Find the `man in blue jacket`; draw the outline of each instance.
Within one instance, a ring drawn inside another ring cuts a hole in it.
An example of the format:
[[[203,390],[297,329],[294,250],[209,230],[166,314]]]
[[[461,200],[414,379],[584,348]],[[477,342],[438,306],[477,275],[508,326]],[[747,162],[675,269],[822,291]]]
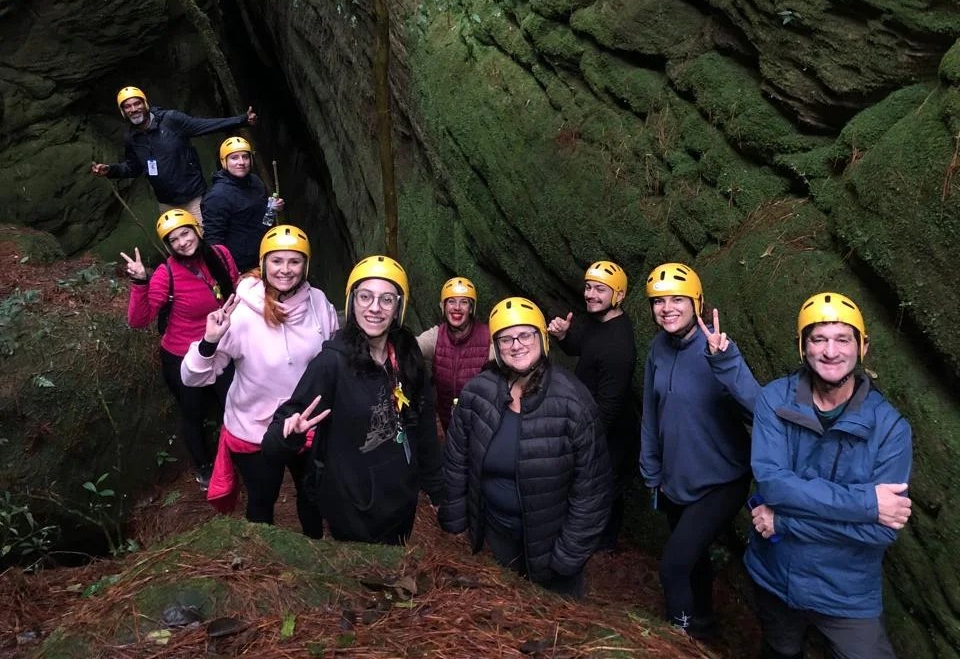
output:
[[[895,657],[882,623],[882,558],[912,513],[907,493],[912,457],[911,429],[908,423],[857,367],[867,353],[869,341],[860,309],[848,298],[836,293],[818,293],[803,303],[798,318],[799,349],[804,365],[797,372],[766,385],[757,401],[753,429],[751,464],[763,503],[752,510],[754,532],[745,556],[745,565],[756,586],[757,609],[763,631],[763,659],[802,658],[806,628],[813,626],[823,633],[837,658],[891,659]]]
[[[151,109],[144,92],[137,87],[127,86],[117,93],[117,104],[124,119],[130,123],[130,129],[125,138],[125,155],[123,161],[111,164],[93,163],[90,170],[93,175],[111,178],[135,178],[145,173],[154,191],[161,214],[174,208],[181,208],[188,211],[202,223],[200,201],[206,187],[197,153],[189,139],[246,125],[256,125],[257,117],[251,106],[246,113],[234,117],[213,119],[192,117],[176,110]]]
[[[204,194],[201,206],[204,218],[204,239],[211,245],[222,244],[229,249],[241,273],[259,265],[259,251],[261,240],[268,230],[274,223],[276,212],[283,210],[284,201],[275,195],[270,197],[261,178],[252,172],[252,149],[250,143],[242,137],[229,137],[220,145],[219,156],[222,169],[214,174],[210,189]],[[273,210],[274,215],[268,215],[269,208]]]

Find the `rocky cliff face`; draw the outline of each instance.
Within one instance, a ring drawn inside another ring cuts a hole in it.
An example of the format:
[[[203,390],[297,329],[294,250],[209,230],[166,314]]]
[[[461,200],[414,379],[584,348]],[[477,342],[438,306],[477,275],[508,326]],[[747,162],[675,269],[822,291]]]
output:
[[[960,345],[952,248],[960,231],[960,183],[956,178],[960,124],[960,10],[954,3],[865,0],[859,4],[730,0],[667,3],[644,0],[405,0],[394,3],[393,80],[401,218],[401,259],[412,272],[416,320],[431,321],[437,288],[454,271],[472,277],[480,286],[482,311],[508,292],[529,295],[553,314],[578,309],[582,268],[602,255],[626,266],[634,286],[626,306],[636,322],[641,352],[652,332],[639,284],[654,264],[683,259],[697,268],[728,329],[763,381],[781,375],[797,363],[793,335],[797,306],[813,291],[836,288],[859,301],[866,311],[876,381],[911,421],[915,432],[914,518],[888,555],[887,615],[902,653],[925,657],[954,656],[960,645],[956,622],[958,584],[950,554],[960,535],[954,508],[960,411],[955,391],[960,373]],[[296,154],[297,169],[314,168],[301,189],[327,211],[305,222],[316,240],[332,242],[342,263],[383,248],[382,207],[371,79],[374,17],[368,0],[297,0],[285,4],[242,0],[223,11],[224,41],[240,79],[255,66],[235,66],[246,56],[269,67],[270,79],[246,79],[248,92],[282,81],[274,117],[297,128],[271,134],[280,156]],[[104,234],[72,219],[93,185],[79,174],[90,155],[65,156],[67,147],[90,151],[119,143],[118,133],[105,131],[108,113],[92,116],[91,80],[103,106],[120,79],[115,67],[139,60],[162,81],[174,80],[143,45],[158,32],[141,24],[133,39],[115,33],[101,48],[113,54],[72,67],[86,75],[48,73],[49,85],[10,82],[35,75],[38,58],[2,38],[4,118],[20,111],[19,130],[0,141],[0,207],[15,219],[52,230],[70,250]],[[22,20],[18,4],[0,16],[2,35],[20,34],[60,11],[52,4]],[[173,21],[163,3],[148,3],[138,20]],[[19,187],[47,190],[27,215]],[[41,154],[52,149],[61,160],[40,177]],[[100,209],[117,218],[108,193],[96,193]],[[342,266],[328,272],[335,295],[343,281]],[[71,15],[99,11],[78,0]],[[213,103],[198,93],[177,102]],[[85,21],[93,43],[103,36]],[[123,4],[106,3],[121,16]],[[176,38],[189,43],[187,27]]]

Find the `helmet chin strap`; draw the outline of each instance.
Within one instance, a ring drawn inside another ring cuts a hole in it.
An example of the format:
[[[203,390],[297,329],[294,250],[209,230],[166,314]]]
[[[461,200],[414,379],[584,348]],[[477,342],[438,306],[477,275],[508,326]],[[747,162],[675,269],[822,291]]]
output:
[[[694,316],[694,321],[693,321],[680,330],[679,330],[670,334],[675,338],[683,340],[683,339],[687,338],[691,331],[696,325],[696,316]]]

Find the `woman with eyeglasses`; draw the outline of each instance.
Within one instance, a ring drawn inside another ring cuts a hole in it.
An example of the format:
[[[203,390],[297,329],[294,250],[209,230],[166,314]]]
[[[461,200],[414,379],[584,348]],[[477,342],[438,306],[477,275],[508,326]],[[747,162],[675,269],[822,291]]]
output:
[[[447,497],[438,514],[442,529],[452,533],[468,532],[474,553],[486,543],[498,563],[555,592],[577,598],[584,594],[583,567],[598,545],[609,516],[612,500],[612,472],[604,438],[597,435],[598,411],[588,391],[572,374],[548,360],[549,343],[544,316],[538,307],[526,298],[512,297],[499,302],[490,313],[489,326],[494,343],[496,362],[466,384],[454,410],[444,449],[444,474]]]
[[[387,544],[404,544],[412,531],[420,488],[426,491],[436,505],[443,497],[440,448],[436,435],[433,403],[423,358],[412,332],[402,324],[409,297],[408,277],[400,264],[387,256],[374,256],[361,260],[351,271],[346,288],[346,323],[307,368],[290,399],[278,409],[261,445],[267,457],[279,461],[303,448],[308,430],[316,428],[304,485],[320,509],[335,539]]]
[[[246,519],[252,522],[272,524],[286,468],[290,471],[297,489],[296,507],[303,534],[315,539],[323,536],[322,519],[301,488],[301,479],[309,461],[306,452],[293,455],[283,464],[268,463],[261,449],[261,441],[278,405],[289,397],[310,361],[320,352],[322,344],[339,328],[336,310],[322,291],[311,286],[307,280],[311,250],[306,233],[293,225],[281,225],[268,230],[259,243],[259,267],[242,277],[236,292],[222,308],[208,314],[204,338],[191,344],[180,369],[183,382],[189,386],[209,385],[230,362],[235,363],[235,377],[227,395],[223,426],[207,498],[218,511],[229,514],[235,507],[238,491],[234,467],[241,475],[247,493]]]

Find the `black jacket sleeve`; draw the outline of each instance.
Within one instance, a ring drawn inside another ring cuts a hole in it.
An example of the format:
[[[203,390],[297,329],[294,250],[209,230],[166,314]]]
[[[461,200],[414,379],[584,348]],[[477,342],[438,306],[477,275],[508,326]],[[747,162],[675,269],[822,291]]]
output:
[[[124,160],[120,162],[109,164],[107,178],[113,179],[134,178],[142,174],[143,170],[142,164],[137,157],[136,153],[128,139],[125,145]]]
[[[589,405],[581,417],[571,441],[575,449],[574,478],[569,492],[567,518],[553,548],[550,566],[553,571],[562,575],[574,574],[582,568],[596,548],[609,516],[612,502],[612,471],[606,444],[602,435],[597,433],[596,411]]]
[[[283,431],[285,419],[296,413],[302,413],[318,394],[323,397],[312,415],[316,415],[335,404],[335,385],[337,374],[337,358],[330,351],[324,350],[311,360],[290,398],[278,408],[262,440],[261,449],[267,462],[280,465],[301,450],[306,442],[306,433],[294,433],[284,438]],[[314,440],[314,451],[325,435],[326,425],[321,421],[316,428]]]
[[[229,206],[225,197],[219,193],[216,185],[208,189],[201,202],[201,212],[203,220],[204,239],[210,244],[225,244],[228,231],[230,217]]]
[[[443,449],[443,474],[445,490],[445,499],[439,510],[438,519],[441,528],[447,532],[457,534],[467,530],[467,495],[469,478],[468,445],[467,429],[470,414],[468,407],[471,394],[465,390],[461,395],[458,405],[454,408]]]
[[[227,131],[233,128],[247,125],[247,119],[246,114],[225,118],[197,118],[175,110],[167,110],[166,119],[179,134],[188,138],[201,136],[221,131]]]

